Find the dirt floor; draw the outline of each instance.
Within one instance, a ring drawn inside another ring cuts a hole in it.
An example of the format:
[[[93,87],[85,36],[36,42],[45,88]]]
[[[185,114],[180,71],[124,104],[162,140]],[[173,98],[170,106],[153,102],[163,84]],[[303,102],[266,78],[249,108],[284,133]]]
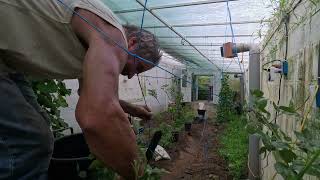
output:
[[[167,170],[169,173],[163,176],[163,180],[185,179],[196,180],[223,180],[232,179],[228,172],[226,162],[218,154],[219,145],[217,135],[223,131],[223,127],[216,125],[212,123],[204,123],[200,124],[193,124],[192,127],[191,134],[184,132],[180,133],[178,144],[177,142],[174,147],[168,150],[168,152],[172,159],[170,160],[164,160],[152,163],[156,166]]]

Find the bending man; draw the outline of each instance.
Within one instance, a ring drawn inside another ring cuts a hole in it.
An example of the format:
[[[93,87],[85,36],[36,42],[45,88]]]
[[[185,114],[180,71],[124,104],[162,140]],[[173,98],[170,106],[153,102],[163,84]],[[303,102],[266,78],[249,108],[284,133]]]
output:
[[[131,78],[136,74],[149,70],[154,66],[142,62],[129,55],[92,27],[77,15],[55,0],[0,0],[0,19],[1,23],[0,34],[0,156],[0,179],[47,179],[47,171],[53,148],[53,139],[48,120],[39,106],[29,85],[24,79],[24,75],[40,78],[63,79],[82,78],[82,86],[75,114],[76,118],[84,133],[87,142],[91,151],[108,166],[125,178],[130,179],[134,176],[132,164],[137,157],[137,147],[134,133],[131,128],[125,112],[140,110],[136,115],[147,118],[151,115],[146,109],[137,107],[132,111],[133,106],[123,102],[120,104],[118,94],[118,83],[120,74],[125,75]],[[130,51],[152,61],[157,64],[161,56],[156,38],[151,33],[144,31],[140,34],[139,29],[132,26],[123,27],[108,7],[98,0],[62,0],[66,5],[82,17],[89,21],[112,39]],[[139,38],[141,34],[141,43]]]

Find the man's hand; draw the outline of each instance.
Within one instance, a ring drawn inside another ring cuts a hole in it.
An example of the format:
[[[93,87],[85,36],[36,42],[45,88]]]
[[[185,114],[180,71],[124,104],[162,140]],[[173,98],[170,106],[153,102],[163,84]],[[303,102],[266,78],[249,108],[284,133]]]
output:
[[[136,117],[138,117],[144,120],[150,120],[152,118],[153,114],[148,106],[144,105],[145,106],[136,105],[136,110],[137,114]]]
[[[153,114],[152,113],[150,109],[150,108],[145,105],[141,106],[142,105],[135,105],[122,100],[119,101],[121,106],[124,111],[132,116],[141,118],[141,119],[145,120],[149,120],[151,119]]]

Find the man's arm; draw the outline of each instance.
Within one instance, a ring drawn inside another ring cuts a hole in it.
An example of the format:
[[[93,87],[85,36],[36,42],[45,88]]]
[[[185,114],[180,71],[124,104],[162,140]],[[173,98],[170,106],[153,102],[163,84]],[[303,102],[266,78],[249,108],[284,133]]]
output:
[[[132,164],[137,158],[137,148],[135,136],[127,118],[119,103],[118,94],[118,81],[119,75],[124,65],[127,56],[120,48],[116,47],[111,43],[107,41],[98,33],[85,23],[79,17],[73,17],[72,24],[75,31],[79,36],[87,42],[89,47],[85,57],[83,68],[83,77],[81,93],[76,110],[76,118],[84,133],[87,142],[92,153],[94,154],[108,166],[127,179],[133,179],[134,175]],[[120,31],[102,20],[97,16],[85,10],[78,10],[78,13],[85,17],[111,36],[118,41],[124,40]]]
[[[123,100],[119,100],[121,106],[124,111],[129,114],[135,117],[138,117],[144,120],[150,120],[152,117],[152,113],[150,109],[146,106],[137,105],[129,103]]]
[[[138,117],[144,120],[149,120],[151,119],[153,114],[152,113],[149,107],[145,106],[138,105],[132,104],[123,100],[119,100],[120,105],[124,112],[131,115],[131,116]],[[82,83],[82,79],[78,79],[79,85],[78,92],[79,97],[80,95],[80,94]],[[108,93],[107,91],[106,93]]]

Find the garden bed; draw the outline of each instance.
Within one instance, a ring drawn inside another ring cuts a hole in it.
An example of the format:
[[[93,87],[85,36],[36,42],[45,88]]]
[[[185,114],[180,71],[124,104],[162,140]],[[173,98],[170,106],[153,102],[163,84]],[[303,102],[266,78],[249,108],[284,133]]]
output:
[[[166,149],[172,160],[162,160],[155,162],[156,161],[151,162],[151,165],[159,168],[165,169],[168,173],[163,175],[162,179],[166,180],[175,179],[218,179],[222,180],[232,179],[228,171],[228,166],[226,162],[219,154],[220,145],[218,141],[218,135],[222,133],[224,129],[224,125],[220,125],[212,123],[206,123],[212,120],[208,120],[207,122],[199,124],[192,124],[191,131],[187,133],[183,128],[179,134],[179,141],[175,143],[174,142],[167,144]],[[169,124],[171,123],[170,116],[166,113],[161,113],[161,120],[157,119],[152,122],[151,129],[156,129],[164,123]],[[148,127],[146,126],[146,131]]]

